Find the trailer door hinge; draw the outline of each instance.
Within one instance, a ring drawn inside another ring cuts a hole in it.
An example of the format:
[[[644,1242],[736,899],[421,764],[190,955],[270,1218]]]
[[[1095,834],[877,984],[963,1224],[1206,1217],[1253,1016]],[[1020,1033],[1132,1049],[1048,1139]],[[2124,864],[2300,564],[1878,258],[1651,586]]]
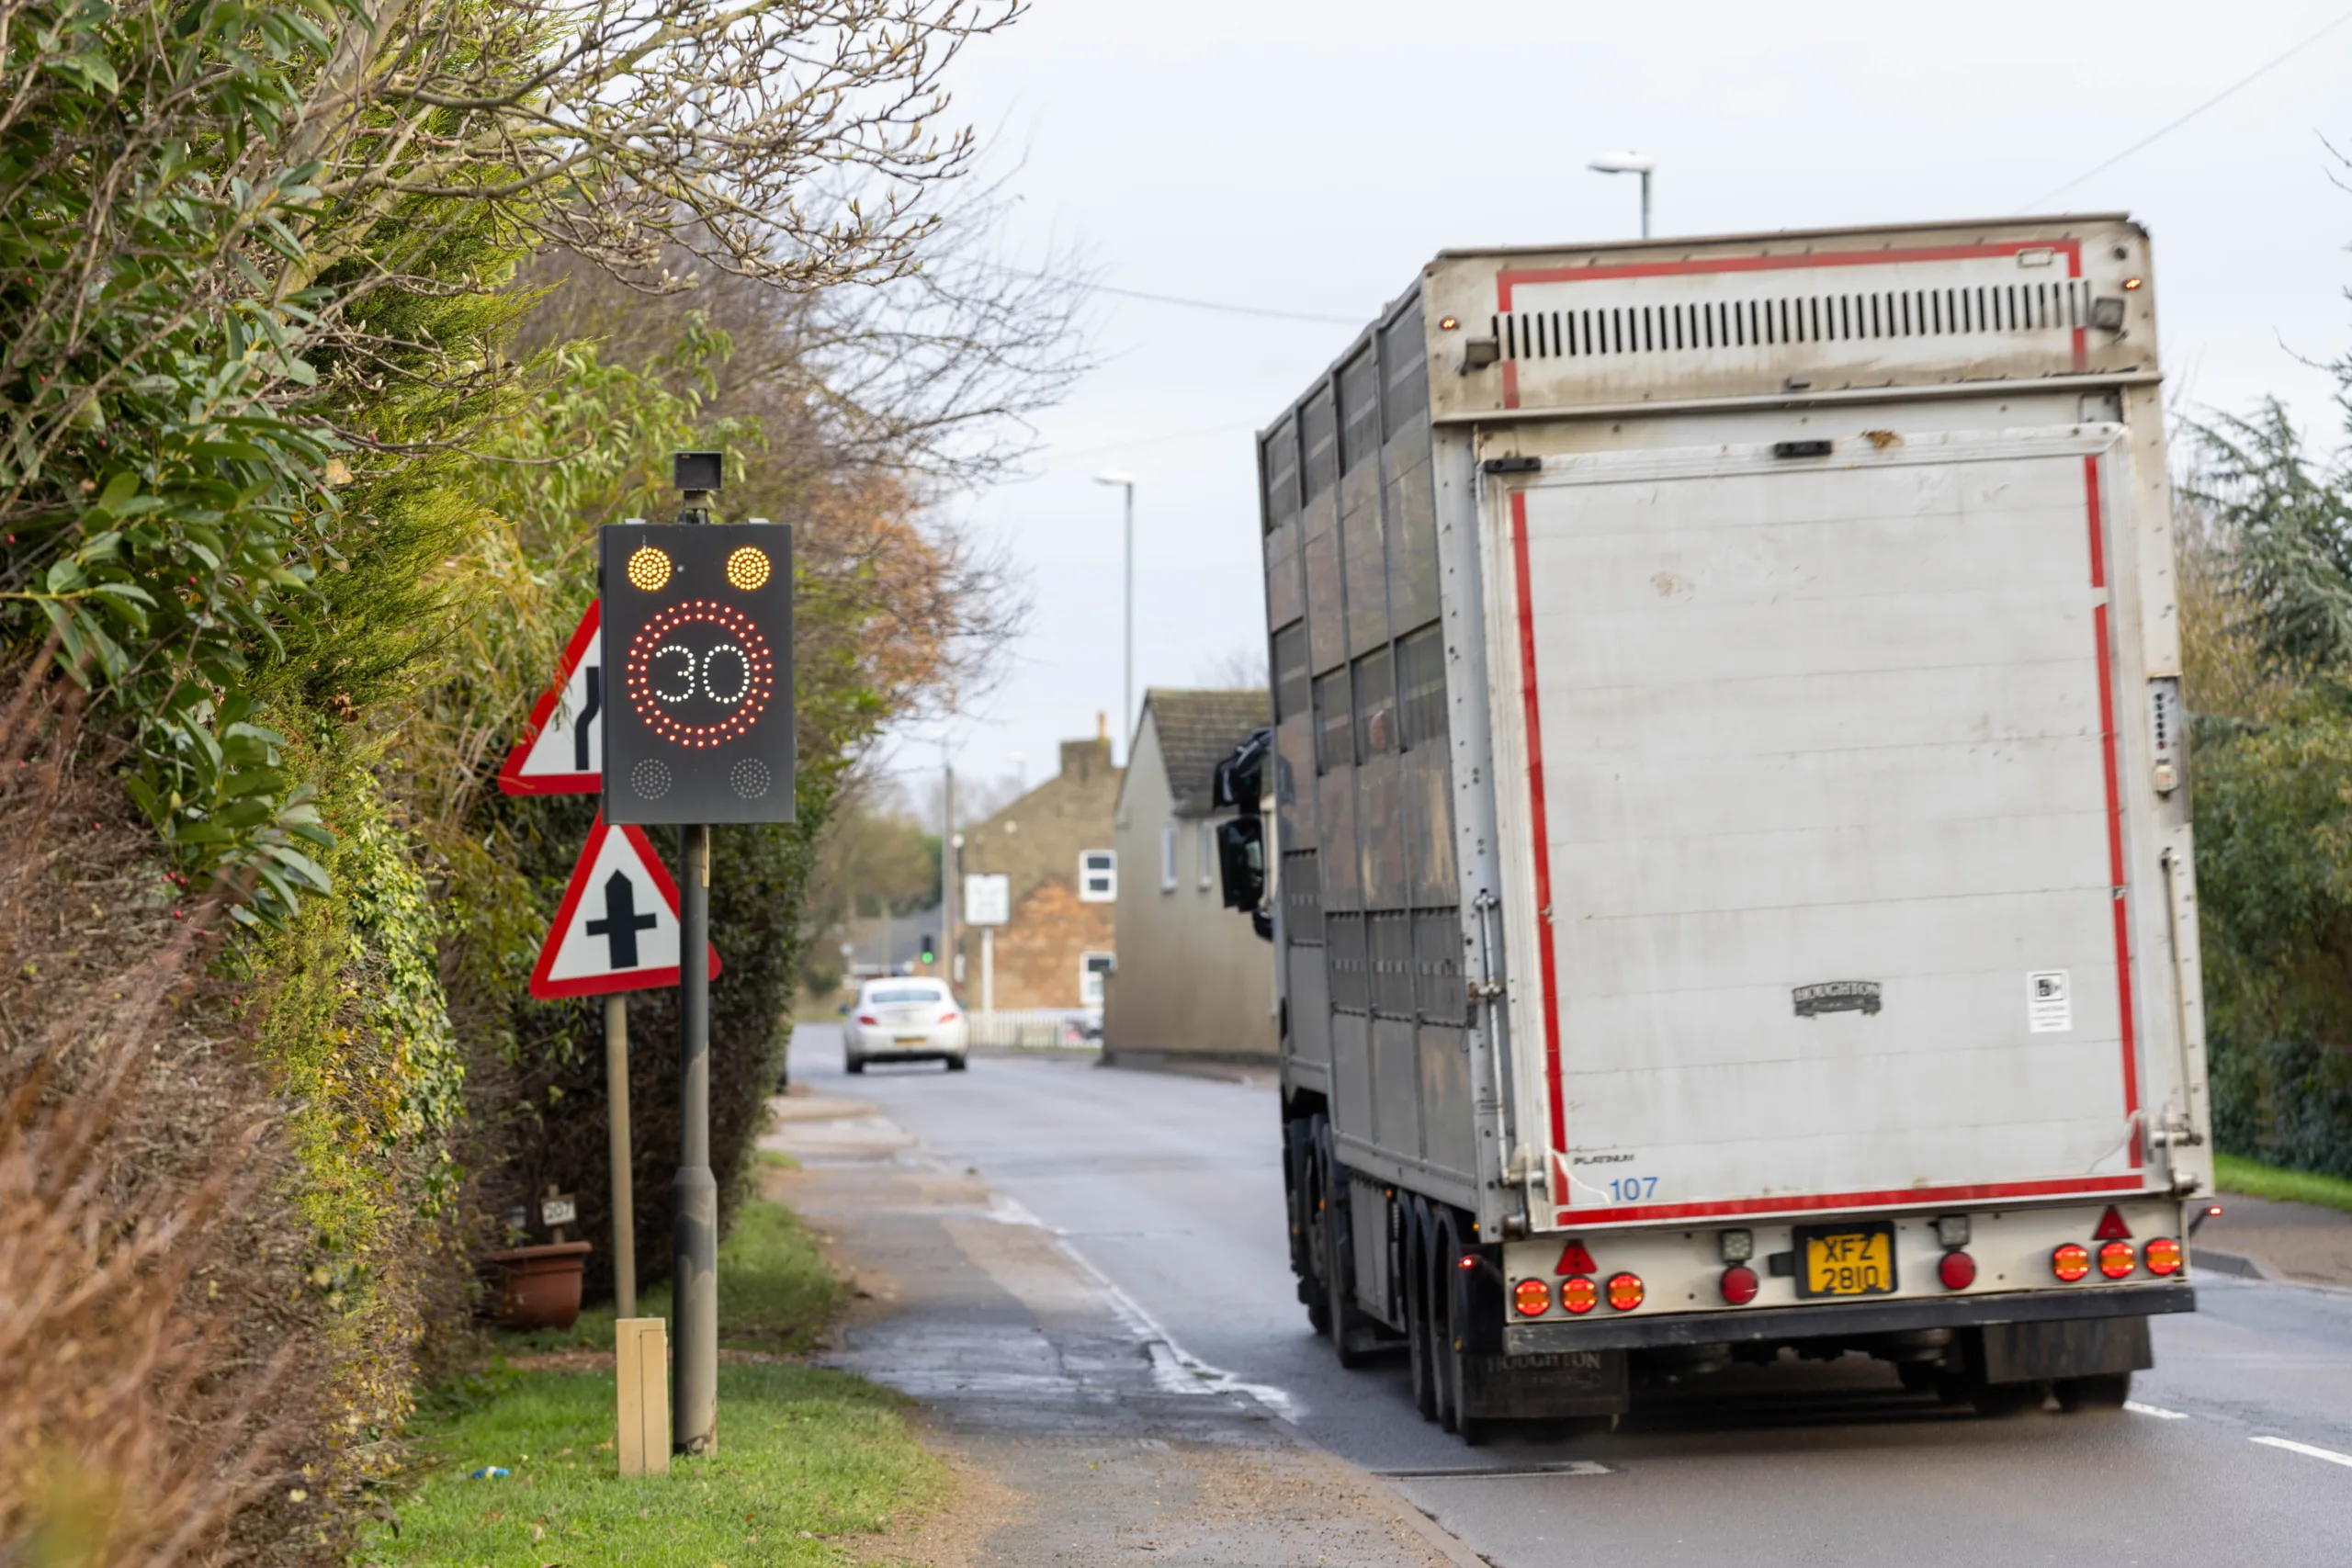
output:
[[[1487,458],[1482,465],[1483,471],[1491,475],[1522,473],[1539,471],[1542,467],[1542,458],[1531,456],[1508,456]]]

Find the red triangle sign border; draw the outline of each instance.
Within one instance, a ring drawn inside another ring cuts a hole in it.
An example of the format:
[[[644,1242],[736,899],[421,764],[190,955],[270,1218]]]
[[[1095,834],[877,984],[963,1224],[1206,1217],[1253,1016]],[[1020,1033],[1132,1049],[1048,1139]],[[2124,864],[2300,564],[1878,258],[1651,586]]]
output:
[[[601,625],[601,599],[592,599],[560,658],[554,677],[530,711],[523,739],[512,748],[497,776],[502,793],[515,795],[602,793],[602,773],[573,773],[526,775],[520,771],[555,711],[591,640],[596,636]]]
[[[636,990],[677,987],[682,977],[680,965],[616,971],[558,980],[551,974],[559,950],[581,903],[607,834],[614,830],[598,813],[580,854],[534,968],[528,988],[535,999],[554,1000]],[[620,827],[674,918],[681,914],[679,889],[642,828],[629,823]],[[708,945],[708,977],[716,980],[721,972],[721,962],[715,944]]]

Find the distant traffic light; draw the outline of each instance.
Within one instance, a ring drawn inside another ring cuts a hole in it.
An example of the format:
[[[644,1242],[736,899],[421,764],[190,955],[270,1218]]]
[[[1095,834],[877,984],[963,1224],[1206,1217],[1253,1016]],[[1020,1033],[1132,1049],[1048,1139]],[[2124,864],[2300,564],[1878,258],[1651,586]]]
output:
[[[935,942],[933,935],[927,933],[922,937],[920,961],[927,964],[935,962]]]

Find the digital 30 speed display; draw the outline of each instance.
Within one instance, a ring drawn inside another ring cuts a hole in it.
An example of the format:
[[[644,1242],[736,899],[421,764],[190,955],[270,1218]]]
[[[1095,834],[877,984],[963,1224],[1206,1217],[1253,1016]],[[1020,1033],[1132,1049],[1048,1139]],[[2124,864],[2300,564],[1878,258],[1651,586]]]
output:
[[[603,802],[607,822],[643,824],[782,822],[795,818],[791,528],[769,525],[619,525],[602,529],[602,606],[606,700]]]

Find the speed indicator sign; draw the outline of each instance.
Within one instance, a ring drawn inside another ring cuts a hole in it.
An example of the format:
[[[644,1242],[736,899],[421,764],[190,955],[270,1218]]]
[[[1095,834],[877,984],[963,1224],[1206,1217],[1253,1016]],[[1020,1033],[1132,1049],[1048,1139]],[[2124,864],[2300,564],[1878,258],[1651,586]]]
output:
[[[783,822],[795,818],[791,529],[778,525],[615,525],[602,529],[603,631],[606,688],[603,801],[607,822],[639,824]]]

